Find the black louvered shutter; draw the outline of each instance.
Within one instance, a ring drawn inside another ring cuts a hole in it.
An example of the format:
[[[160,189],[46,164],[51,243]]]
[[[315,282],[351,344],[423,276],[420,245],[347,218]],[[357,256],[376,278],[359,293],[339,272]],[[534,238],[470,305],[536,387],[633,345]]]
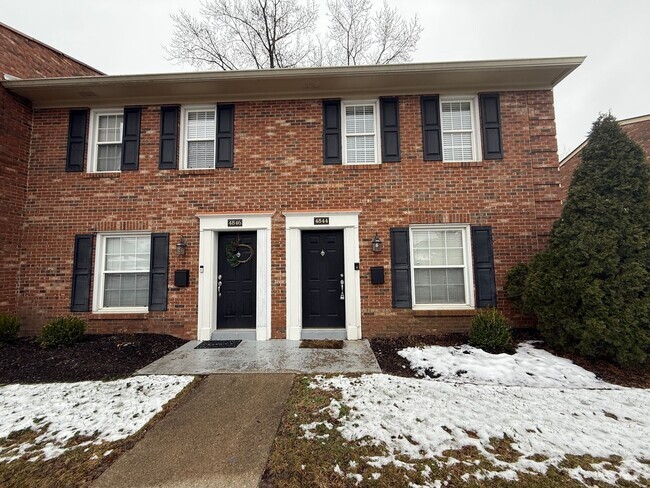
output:
[[[123,136],[122,143],[121,166],[121,171],[134,171],[138,169],[139,159],[140,127],[141,111],[141,107],[130,107],[124,109],[123,120]]]
[[[90,293],[92,272],[91,265],[92,267],[93,234],[75,235],[73,270],[73,274],[71,300],[71,311],[76,312],[90,311]]]
[[[323,100],[323,142],[324,164],[342,164],[341,137],[341,104],[340,100]]]
[[[411,291],[410,258],[409,237],[409,228],[391,228],[390,232],[391,240],[391,272],[392,294],[392,304],[394,308],[412,308]]]
[[[381,140],[382,150],[382,162],[399,162],[401,159],[400,142],[399,117],[399,102],[397,97],[384,97],[380,99]]]
[[[441,161],[443,158],[442,150],[441,127],[440,119],[439,96],[421,96],[421,111],[424,161]]]
[[[233,167],[234,159],[234,104],[219,104],[216,109],[217,119],[217,130],[216,167]]]
[[[86,145],[86,130],[88,114],[88,109],[83,109],[79,110],[70,110],[69,115],[69,125],[66,164],[66,172],[82,172]]]
[[[485,160],[503,159],[502,135],[500,119],[500,110],[499,97],[498,93],[491,93],[489,94],[480,94],[479,96],[481,113],[483,145],[483,154]]]
[[[471,230],[472,238],[473,259],[476,295],[476,308],[495,307],[497,302],[493,252],[492,235],[492,228],[489,226],[472,226]]]
[[[165,233],[153,233],[151,237],[150,277],[149,286],[149,311],[163,311],[167,310],[168,279],[169,255],[169,234]]]
[[[178,122],[179,106],[163,106],[160,110],[160,136],[159,159],[159,169],[177,169],[178,126]]]

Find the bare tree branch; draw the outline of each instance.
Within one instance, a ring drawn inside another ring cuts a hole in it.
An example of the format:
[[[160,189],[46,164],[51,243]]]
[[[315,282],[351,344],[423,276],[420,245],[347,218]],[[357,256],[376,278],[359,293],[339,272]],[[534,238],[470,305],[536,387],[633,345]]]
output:
[[[385,2],[379,10],[373,11],[373,0],[327,0],[329,26],[325,36],[319,37],[315,31],[318,12],[317,0],[203,0],[199,17],[195,18],[183,10],[171,15],[175,28],[170,43],[165,49],[169,59],[178,63],[188,64],[198,69],[205,68],[228,70],[247,68],[278,68],[302,66],[331,65],[383,64],[410,61],[417,46],[422,30],[417,17],[405,19]]]
[[[183,11],[171,15],[174,27],[171,43],[165,49],[169,59],[178,63],[186,63],[196,68],[213,68],[225,70],[248,68],[294,67],[307,63],[313,58],[312,52],[315,48],[314,33],[318,12],[315,0],[205,0],[202,4],[200,20]]]
[[[422,30],[416,15],[407,21],[399,14],[396,8],[392,9],[384,2],[383,7],[373,15],[371,0],[328,0],[329,19],[328,40],[327,48],[331,59],[336,64],[352,65],[361,64],[384,64],[409,61],[417,46]]]

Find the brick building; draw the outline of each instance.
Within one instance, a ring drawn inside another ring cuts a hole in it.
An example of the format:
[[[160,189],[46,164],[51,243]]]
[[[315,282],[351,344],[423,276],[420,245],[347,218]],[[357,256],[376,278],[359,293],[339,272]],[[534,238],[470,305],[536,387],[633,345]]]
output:
[[[30,101],[10,93],[4,86],[0,86],[0,205],[2,209],[0,216],[0,284],[0,312],[15,312],[22,228],[26,197],[28,164],[30,148],[32,113]],[[59,51],[0,22],[0,79],[17,78],[32,78],[66,76],[94,76],[104,74],[97,70],[64,54]]]
[[[647,161],[650,154],[650,114],[618,121],[620,125],[627,135],[639,144],[643,149],[646,155]],[[562,191],[562,199],[565,200],[574,173],[581,161],[581,152],[587,141],[585,141],[565,157],[559,164],[560,180]]]
[[[74,313],[86,320],[91,331],[163,332],[190,338],[251,338],[364,337],[381,335],[436,333],[466,329],[477,308],[496,305],[517,321],[502,291],[506,270],[540,250],[561,207],[552,87],[582,63],[582,58],[547,59],[143,75],[33,79],[2,82],[11,97],[24,102],[25,160],[29,157],[25,195],[16,197],[23,225],[8,222],[2,231],[18,233],[8,248],[21,254],[15,290],[15,310],[24,320],[28,331],[35,331],[52,316]]]

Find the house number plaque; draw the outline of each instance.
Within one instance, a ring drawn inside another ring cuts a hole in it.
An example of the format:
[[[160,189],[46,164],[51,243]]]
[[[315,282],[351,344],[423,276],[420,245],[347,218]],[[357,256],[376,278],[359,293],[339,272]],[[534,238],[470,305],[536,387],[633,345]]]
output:
[[[314,225],[329,225],[329,217],[315,217],[314,220]]]
[[[243,225],[243,219],[228,219],[227,222],[227,226],[230,227],[242,227]]]

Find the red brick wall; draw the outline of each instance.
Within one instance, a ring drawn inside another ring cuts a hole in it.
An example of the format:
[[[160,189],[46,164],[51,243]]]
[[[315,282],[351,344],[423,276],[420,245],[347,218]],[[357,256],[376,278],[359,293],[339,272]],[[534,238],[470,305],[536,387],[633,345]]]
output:
[[[10,93],[0,85],[0,209],[0,278],[0,312],[15,313],[16,305],[17,275],[18,271],[22,228],[22,218],[26,195],[28,162],[30,151],[30,140],[32,117],[31,107]]]
[[[32,112],[29,102],[15,96],[0,85],[0,206],[1,210],[0,215],[0,312],[15,312],[21,239],[23,212],[26,198],[28,163],[29,158],[32,120]],[[5,73],[24,78],[53,76],[94,75],[101,74],[97,71],[72,59],[59,52],[32,39],[28,38],[0,23],[0,80]]]
[[[5,73],[21,78],[65,77],[70,76],[94,76],[102,73],[89,66],[81,63],[50,47],[19,33],[4,25],[0,24],[0,74]]]
[[[635,141],[642,147],[646,155],[646,159],[650,162],[650,119],[627,123],[621,123],[622,129]],[[566,161],[559,169],[561,188],[561,195],[563,200],[565,200],[575,171],[581,161],[581,153],[580,151]]]
[[[361,297],[363,336],[460,330],[467,327],[472,316],[437,312],[427,317],[409,310],[391,308],[389,228],[417,223],[463,223],[492,225],[499,304],[511,317],[515,317],[503,294],[504,273],[517,262],[527,260],[543,246],[550,223],[558,214],[556,142],[551,91],[501,93],[505,160],[466,164],[423,161],[419,97],[400,96],[402,162],[370,166],[322,165],[322,108],[320,100],[248,102],[236,103],[235,168],[197,171],[158,170],[159,106],[143,108],[139,171],[106,176],[64,172],[68,110],[35,110],[22,262],[19,310],[34,331],[52,316],[69,313],[74,234],[105,230],[128,229],[171,233],[170,270],[190,268],[190,287],[170,291],[168,312],[152,312],[143,317],[82,315],[95,331],[155,331],[196,338],[197,318],[198,213],[274,211],[272,235],[272,337],[285,337],[285,324],[285,210],[319,211],[360,209]],[[386,285],[370,285],[369,267],[383,264],[387,272]],[[172,248],[182,234],[189,240],[186,256],[177,258]],[[385,244],[383,253],[372,254],[370,242],[377,231]]]

